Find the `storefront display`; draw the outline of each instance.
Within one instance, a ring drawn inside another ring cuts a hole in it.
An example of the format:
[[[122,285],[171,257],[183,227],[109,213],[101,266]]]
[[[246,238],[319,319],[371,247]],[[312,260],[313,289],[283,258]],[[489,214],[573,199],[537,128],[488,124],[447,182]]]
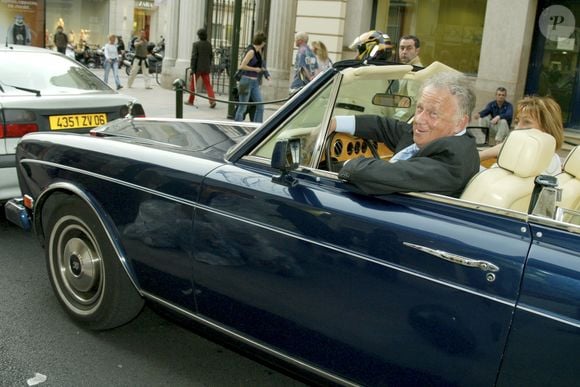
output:
[[[44,39],[44,22],[43,18],[45,3],[43,0],[30,1],[24,0],[3,0],[0,4],[0,38],[2,43],[10,44],[29,45],[42,47]]]
[[[45,43],[46,48],[53,48],[53,36],[58,26],[62,26],[64,31],[68,36],[69,42],[73,47],[77,54],[83,52],[88,48],[102,47],[107,40],[109,25],[109,1],[81,0],[46,0],[46,28],[48,32]]]

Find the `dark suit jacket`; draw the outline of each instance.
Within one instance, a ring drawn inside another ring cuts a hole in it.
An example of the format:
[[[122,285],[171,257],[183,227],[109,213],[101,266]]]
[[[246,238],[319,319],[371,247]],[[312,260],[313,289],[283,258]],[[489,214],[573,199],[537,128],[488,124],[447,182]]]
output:
[[[200,40],[193,43],[192,52],[190,64],[192,73],[211,73],[211,64],[213,60],[213,53],[212,46],[210,42],[206,40],[204,41]]]
[[[339,177],[354,185],[362,192],[371,195],[379,195],[397,192],[430,192],[459,197],[468,182],[479,170],[480,163],[475,141],[469,134],[458,136],[449,136],[431,142],[410,159],[391,163],[385,160],[379,160],[372,158],[360,158],[349,161],[340,171]],[[355,136],[385,143],[392,151],[397,152],[413,143],[412,125],[405,122],[373,115],[361,115],[356,117]]]

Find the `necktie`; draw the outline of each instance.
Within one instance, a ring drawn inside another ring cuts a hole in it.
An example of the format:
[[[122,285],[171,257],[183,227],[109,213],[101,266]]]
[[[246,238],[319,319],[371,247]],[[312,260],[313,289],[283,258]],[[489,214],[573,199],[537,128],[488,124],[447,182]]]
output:
[[[414,156],[419,150],[418,146],[414,143],[396,153],[389,161],[392,163],[394,163],[401,160],[406,160]]]

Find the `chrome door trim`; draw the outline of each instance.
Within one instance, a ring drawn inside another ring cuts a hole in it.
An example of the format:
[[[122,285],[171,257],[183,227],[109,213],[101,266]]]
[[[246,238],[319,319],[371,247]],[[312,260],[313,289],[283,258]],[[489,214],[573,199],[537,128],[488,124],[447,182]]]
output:
[[[417,250],[421,251],[450,262],[469,267],[478,268],[483,271],[492,272],[497,272],[500,270],[498,266],[488,261],[482,260],[478,260],[466,257],[456,254],[419,245],[408,242],[403,242],[403,245],[410,247]]]
[[[517,309],[542,317],[570,326],[580,329],[580,323],[571,321],[569,318],[564,318],[553,315],[548,314],[537,309],[529,306],[525,306],[517,303],[516,308]]]

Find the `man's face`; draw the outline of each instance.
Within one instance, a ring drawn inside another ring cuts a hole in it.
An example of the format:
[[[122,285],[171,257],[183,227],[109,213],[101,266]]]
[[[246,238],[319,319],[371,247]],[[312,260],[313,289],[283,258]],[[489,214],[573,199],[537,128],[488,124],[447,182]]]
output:
[[[458,107],[456,98],[446,89],[440,89],[432,87],[426,87],[418,99],[413,125],[413,139],[419,148],[422,148],[434,140],[445,137],[454,135],[464,129],[464,124],[466,124],[466,118],[458,116]]]
[[[496,102],[501,105],[502,104],[505,102],[507,93],[505,92],[507,91],[502,91],[498,90],[497,92],[496,90]]]
[[[415,48],[415,43],[413,39],[401,39],[399,45],[399,58],[402,63],[407,63],[414,59],[419,53],[419,49]]]
[[[303,40],[298,38],[296,39],[295,40],[295,45],[296,47],[300,47],[302,44]]]
[[[23,16],[16,16],[15,19],[15,24],[19,25],[23,25],[24,24],[24,20]]]

